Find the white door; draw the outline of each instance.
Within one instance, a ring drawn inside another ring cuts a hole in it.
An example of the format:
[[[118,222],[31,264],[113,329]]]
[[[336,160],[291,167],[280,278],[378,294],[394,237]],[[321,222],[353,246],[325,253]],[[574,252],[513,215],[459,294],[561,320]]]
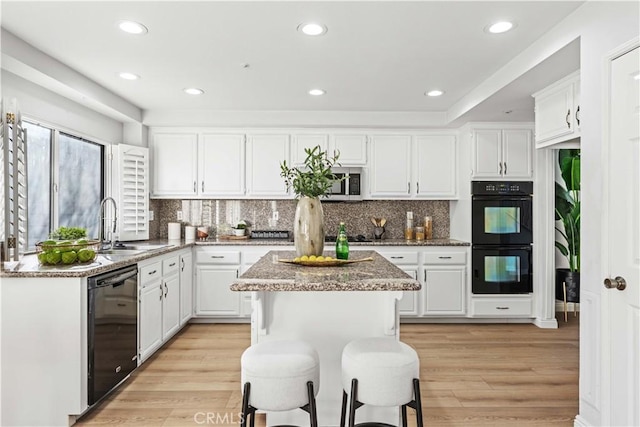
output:
[[[139,322],[139,357],[141,362],[150,356],[162,343],[162,305],[163,291],[162,282],[158,281],[153,284],[147,285],[140,291]]]
[[[371,137],[370,188],[370,195],[373,197],[394,197],[409,198],[414,191],[415,193],[415,187],[411,188],[411,136],[379,135],[375,135]]]
[[[189,320],[190,320],[193,314],[193,257],[191,252],[180,255],[180,271],[179,275],[180,279],[180,324],[183,325]]]
[[[474,132],[473,151],[473,168],[472,172],[473,178],[500,178],[502,175],[502,161],[501,142],[502,132],[499,130],[478,130]]]
[[[415,158],[416,182],[416,196],[422,198],[445,199],[456,198],[457,192],[456,180],[457,168],[456,137],[451,135],[430,135],[428,136],[418,136],[415,138],[416,154]]]
[[[613,287],[619,283],[616,277],[624,278],[627,287],[618,286],[606,290],[605,305],[608,299],[610,367],[609,419],[603,424],[625,426],[640,426],[640,230],[640,79],[640,47],[635,49],[611,62],[611,91],[608,184],[603,197],[608,214],[608,284]]]
[[[532,140],[530,130],[503,130],[502,155],[502,168],[503,176],[511,178],[530,178],[532,175]]]
[[[230,290],[230,284],[238,278],[238,267],[226,267],[196,266],[196,287],[197,291],[196,298],[196,314],[200,316],[212,316],[235,317],[240,316],[241,309],[240,292],[235,292]]]
[[[153,186],[152,191],[155,196],[167,196],[183,197],[196,195],[197,189],[197,134],[158,134],[154,136],[152,147],[153,167]]]
[[[289,135],[252,135],[248,137],[247,150],[247,195],[260,197],[289,198],[289,194],[284,181],[280,174],[281,170],[280,165],[285,159],[289,164]]]
[[[422,293],[423,299],[423,315],[464,315],[466,312],[465,308],[466,290],[466,266],[427,266],[424,270],[424,292]]]
[[[414,317],[418,316],[418,302],[419,300],[418,296],[422,291],[404,291],[402,298],[399,302],[398,300],[397,308],[401,317]],[[407,268],[402,268],[402,270],[414,279],[417,279],[417,269],[409,267]]]
[[[535,100],[535,138],[537,143],[542,142],[565,135],[570,134],[574,131],[572,125],[574,114],[573,108],[574,88],[574,84],[568,84],[556,88],[549,92],[543,95],[537,96]]]
[[[339,153],[339,163],[343,166],[351,166],[358,165],[365,166],[367,163],[366,146],[367,148],[367,136],[362,134],[334,134],[332,138],[332,152]]]
[[[292,150],[291,161],[293,165],[304,165],[307,155],[304,149],[312,149],[318,146],[320,146],[321,151],[327,151],[328,147],[328,134],[297,134],[292,136]]]
[[[169,277],[163,279],[163,304],[162,309],[163,341],[172,336],[179,329],[180,323],[180,287],[178,274],[174,274]]]

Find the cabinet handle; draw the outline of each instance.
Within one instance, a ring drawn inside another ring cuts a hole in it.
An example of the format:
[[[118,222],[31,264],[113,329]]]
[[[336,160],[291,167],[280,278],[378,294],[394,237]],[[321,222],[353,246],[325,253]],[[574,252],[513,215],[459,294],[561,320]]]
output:
[[[204,193],[204,181],[202,181],[201,186],[201,192]]]
[[[169,264],[169,267],[172,267],[176,265],[175,261],[174,263]]]
[[[504,162],[504,175],[507,175],[507,164],[508,163]]]
[[[162,301],[163,295],[162,282],[159,287],[160,291],[160,296],[159,300]]]
[[[502,168],[502,162],[499,162],[499,174],[501,175],[503,174],[502,170],[503,166]]]
[[[185,266],[185,262],[183,257],[181,260],[181,271],[184,271]]]
[[[152,275],[156,273],[157,271],[158,270],[154,270],[147,273],[150,275]]]
[[[437,258],[442,259],[450,259],[453,257],[449,256],[440,256]]]
[[[197,183],[195,180],[193,183],[193,193],[196,193],[197,189]]]
[[[566,116],[566,122],[569,129],[571,128],[569,119],[570,115],[570,109],[569,109]]]
[[[224,257],[225,256],[212,255],[211,258],[216,259],[223,259]]]
[[[404,259],[404,256],[390,256],[391,259]]]
[[[168,287],[166,283],[166,282],[164,283],[165,291],[164,297],[166,298],[168,294]]]
[[[416,185],[417,189],[416,190],[416,194],[419,194],[419,182],[417,182]]]
[[[578,106],[576,112],[575,116],[576,120],[578,126],[580,126],[580,119],[579,114],[580,110],[580,106]]]
[[[410,194],[410,182],[408,182],[408,194]]]
[[[508,310],[509,308],[510,307],[502,306],[497,306],[496,309],[501,310]]]

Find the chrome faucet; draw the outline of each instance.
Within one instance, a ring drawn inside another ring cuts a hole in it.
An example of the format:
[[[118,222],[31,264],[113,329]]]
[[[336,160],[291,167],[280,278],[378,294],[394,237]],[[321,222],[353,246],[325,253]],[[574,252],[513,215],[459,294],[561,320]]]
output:
[[[110,238],[109,249],[113,248],[114,244],[114,239],[117,226],[117,205],[115,200],[111,197],[106,197],[101,201],[99,209],[98,218],[98,238],[101,250],[104,249],[108,249],[104,245],[103,227],[105,218],[104,213],[104,207],[107,201],[111,201],[113,205],[114,213],[113,223],[113,227]]]

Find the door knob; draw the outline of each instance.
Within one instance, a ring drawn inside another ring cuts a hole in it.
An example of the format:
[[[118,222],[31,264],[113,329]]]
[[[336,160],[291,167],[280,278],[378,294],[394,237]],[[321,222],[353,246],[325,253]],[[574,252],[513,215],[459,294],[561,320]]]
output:
[[[618,275],[615,279],[607,278],[604,281],[604,286],[608,289],[610,289],[615,288],[621,291],[625,289],[626,287],[626,282],[624,278]]]

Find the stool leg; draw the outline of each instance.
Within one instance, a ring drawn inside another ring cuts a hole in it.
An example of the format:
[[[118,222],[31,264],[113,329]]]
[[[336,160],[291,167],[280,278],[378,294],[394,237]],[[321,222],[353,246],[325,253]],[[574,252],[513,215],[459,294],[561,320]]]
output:
[[[357,400],[357,388],[358,380],[354,378],[352,381],[351,387],[350,404],[349,423],[349,427],[354,427],[355,423],[355,415]]]
[[[408,405],[401,405],[401,417],[402,427],[407,427],[407,411],[406,406]]]
[[[423,427],[423,418],[421,402],[421,396],[419,384],[419,379],[413,379],[414,391],[414,397],[416,404],[416,411],[417,427]]]
[[[243,395],[242,408],[242,412],[241,427],[246,427],[247,425],[247,418],[250,416],[249,405],[250,385],[251,384],[247,382],[244,386]]]
[[[317,418],[317,414],[313,382],[308,380],[307,385],[309,403],[309,407],[310,421],[311,427],[318,427]]]
[[[347,399],[347,395],[346,391],[343,390],[342,405],[341,410],[340,427],[345,427],[346,417]]]

